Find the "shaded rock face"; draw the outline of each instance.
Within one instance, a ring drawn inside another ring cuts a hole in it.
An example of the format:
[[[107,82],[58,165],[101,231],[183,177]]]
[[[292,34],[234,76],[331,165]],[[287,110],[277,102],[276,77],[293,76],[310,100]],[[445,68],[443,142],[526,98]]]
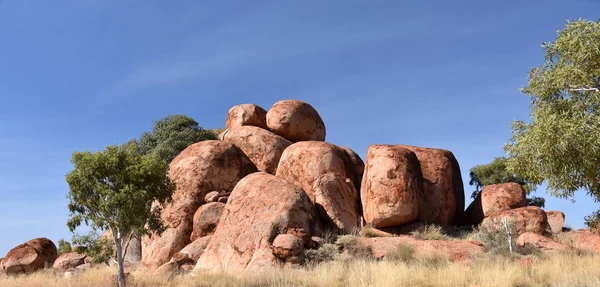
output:
[[[176,188],[173,194],[171,203],[164,207],[161,217],[168,229],[160,236],[145,237],[143,241],[142,254],[143,265],[151,268],[155,268],[169,261],[174,254],[190,243],[190,236],[193,230],[193,215],[203,203],[206,195],[212,191],[231,191],[238,181],[247,175],[257,171],[255,166],[242,150],[230,143],[214,140],[198,142],[190,146],[180,153],[170,164],[169,176],[175,184]]]
[[[212,235],[208,235],[197,239],[185,247],[180,251],[174,255],[174,257],[178,255],[179,254],[185,254],[190,258],[197,261],[200,257],[206,248],[209,242],[212,237]]]
[[[482,223],[484,225],[489,224],[500,223],[504,217],[513,222],[515,235],[519,235],[528,232],[539,234],[545,233],[544,232],[548,226],[548,223],[546,213],[540,208],[536,206],[529,206],[525,207],[502,211],[498,213],[495,213],[490,216],[485,218]]]
[[[293,144],[286,149],[282,155],[276,175],[302,188],[315,204],[323,223],[333,228],[351,232],[359,226],[359,195],[354,186],[353,180],[356,175],[356,169],[346,151],[332,144],[314,141],[306,141]]]
[[[269,130],[293,142],[304,141],[325,141],[326,133],[324,122],[318,113],[310,104],[296,100],[283,100],[275,103],[268,112],[266,118]]]
[[[231,108],[228,113],[226,123],[226,128],[231,129],[235,127],[248,126],[253,126],[258,127],[264,129],[268,129],[266,122],[267,111],[260,107],[254,104],[240,104],[242,105],[237,105]]]
[[[418,217],[420,221],[446,226],[455,223],[455,218],[461,215],[464,209],[464,192],[462,179],[459,165],[453,154],[449,150],[401,145],[401,147],[407,148],[415,153],[419,161],[423,177],[423,205]]]
[[[216,227],[218,223],[225,205],[224,203],[218,202],[213,202],[202,205],[195,213],[193,219],[193,231],[190,240],[193,241],[201,237],[208,235],[212,233]]]
[[[282,154],[286,148],[292,144],[291,142],[286,139],[267,130],[258,127],[250,126],[240,126],[238,127],[233,127],[224,135],[223,140],[231,143],[242,149],[242,150],[256,166],[258,170],[272,174],[275,174]]]
[[[312,202],[305,192],[299,187],[281,178],[265,173],[259,172],[247,176],[236,185],[224,210],[220,221],[207,247],[197,263],[194,272],[233,272],[271,266],[277,266],[281,262],[272,253],[271,247],[276,237],[280,234],[284,234],[299,230],[298,234],[303,234],[303,241],[308,242],[313,233],[316,216]]]
[[[569,246],[563,244],[552,240],[546,237],[536,233],[530,232],[525,232],[518,237],[516,243],[520,246],[525,246],[526,244],[530,244],[545,253],[550,253],[567,250],[573,250],[573,248]]]
[[[344,150],[348,155],[350,168],[347,168],[347,173],[350,177],[357,191],[360,191],[360,188],[365,166],[364,162],[356,152],[350,148],[341,146],[340,148]],[[351,171],[354,169],[354,172]]]
[[[399,244],[410,246],[414,249],[416,256],[442,258],[452,261],[461,261],[473,258],[484,253],[484,245],[477,241],[441,240],[423,240],[407,236],[398,236],[396,237],[378,237],[366,238],[364,237],[358,238],[358,248],[366,250],[370,250],[373,256],[378,259],[384,258],[389,254],[397,250]]]
[[[376,227],[390,227],[409,223],[417,219],[422,204],[423,194],[423,186],[421,168],[417,157],[414,152],[400,146],[384,145],[370,145],[367,152],[365,169],[361,186],[361,199],[363,206],[363,214],[366,222]]]
[[[481,193],[479,193],[475,199],[471,203],[463,213],[460,220],[459,225],[479,225],[483,221],[484,217],[481,198]]]
[[[66,270],[71,268],[75,268],[81,265],[85,264],[85,260],[87,256],[86,254],[80,254],[76,252],[69,252],[61,255],[54,261],[53,268],[56,269],[66,271]]]
[[[29,273],[46,268],[51,267],[57,256],[57,250],[55,244],[50,240],[46,238],[36,238],[19,245],[10,250],[3,259],[1,265],[2,269],[8,274]]]
[[[522,186],[516,183],[502,183],[504,184],[488,185],[483,188],[481,192],[481,203],[484,216],[487,217],[493,214],[506,210],[527,206],[526,195],[525,191]]]
[[[550,229],[551,232],[555,234],[560,233],[561,233],[564,226],[565,216],[564,212],[558,211],[549,211],[547,212],[546,213],[548,218],[548,222]]]

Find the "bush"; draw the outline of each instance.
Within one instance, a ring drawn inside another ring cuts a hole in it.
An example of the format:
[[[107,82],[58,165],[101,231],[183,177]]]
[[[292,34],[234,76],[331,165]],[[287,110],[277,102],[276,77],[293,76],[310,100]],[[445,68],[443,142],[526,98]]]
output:
[[[62,255],[62,254],[71,252],[72,250],[71,244],[63,239],[59,239],[61,240],[58,240],[58,246],[57,250],[58,256]]]
[[[420,226],[417,230],[411,232],[410,234],[414,237],[425,240],[446,240],[450,238],[444,233],[444,232],[441,226],[435,225],[431,225],[427,224],[429,225],[424,225]]]
[[[487,252],[503,255],[510,255],[510,251],[508,235],[506,228],[501,221],[492,221],[481,225],[474,236],[478,240],[484,244]],[[512,235],[512,239],[510,243],[513,248],[513,253],[526,255],[535,253],[536,248],[532,246],[519,247],[516,243],[516,239],[517,235],[514,230],[514,223],[507,220],[508,228]]]
[[[369,250],[358,246],[358,240],[357,236],[353,235],[343,235],[337,238],[336,245],[338,246],[348,255],[354,258],[367,259],[372,259],[372,252]]]
[[[328,243],[324,243],[320,248],[308,250],[305,255],[306,255],[306,259],[308,263],[320,263],[324,262],[333,261],[339,255],[338,247],[334,244]]]
[[[385,255],[385,259],[390,261],[408,263],[412,262],[416,259],[415,254],[415,250],[413,246],[406,244],[402,243],[400,244],[399,244],[395,250]]]
[[[93,230],[89,234],[85,235],[74,234],[72,242],[77,245],[81,246],[78,252],[86,252],[87,256],[91,258],[93,263],[104,263],[108,264],[108,261],[113,257],[115,253],[113,243],[110,239],[98,236]]]

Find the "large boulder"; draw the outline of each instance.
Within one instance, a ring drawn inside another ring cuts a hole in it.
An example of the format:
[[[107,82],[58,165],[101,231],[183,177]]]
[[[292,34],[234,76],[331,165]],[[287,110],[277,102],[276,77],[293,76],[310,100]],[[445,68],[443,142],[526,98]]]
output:
[[[465,206],[465,202],[463,184],[459,164],[452,152],[443,149],[429,148],[401,145],[401,147],[407,148],[415,153],[419,161],[423,177],[423,190],[424,196],[422,209],[420,210],[418,218],[420,221],[445,226],[455,223],[457,219],[461,216]]]
[[[85,263],[87,256],[86,254],[82,254],[75,252],[69,252],[61,255],[54,261],[53,268],[56,269],[64,271],[71,268],[75,268],[78,266],[85,264]]]
[[[504,183],[502,184],[488,185],[483,188],[481,192],[481,203],[484,216],[487,217],[493,214],[506,210],[527,206],[526,195],[524,188],[517,183]]]
[[[224,203],[218,202],[212,202],[202,205],[195,213],[193,219],[193,231],[190,240],[193,241],[199,238],[207,235],[212,234],[218,223],[225,205]]]
[[[461,261],[473,258],[484,253],[484,248],[482,243],[477,241],[457,240],[425,240],[419,239],[409,236],[397,236],[393,237],[359,237],[357,247],[364,250],[369,250],[374,257],[378,259],[385,258],[398,250],[399,246],[405,246],[414,250],[414,255],[418,257],[422,257],[443,258],[452,261]]]
[[[286,148],[292,144],[291,142],[286,139],[267,130],[258,127],[250,126],[241,126],[231,128],[224,136],[223,140],[232,143],[241,148],[244,152],[256,166],[258,170],[272,174],[275,174],[282,154]]]
[[[30,273],[42,269],[51,267],[57,256],[57,249],[54,243],[50,240],[46,238],[37,238],[28,241],[15,247],[8,252],[4,258],[1,265],[6,274]]]
[[[575,242],[577,248],[584,250],[595,252],[596,254],[600,254],[600,235],[596,232],[589,229],[582,229],[570,232],[574,238]]]
[[[540,208],[536,206],[528,206],[524,207],[502,211],[491,215],[483,220],[482,225],[486,225],[501,224],[501,220],[505,218],[512,222],[514,227],[515,236],[528,232],[532,232],[538,234],[543,234],[548,226],[548,223],[546,213]]]
[[[363,207],[363,214],[366,222],[376,227],[391,227],[406,224],[416,220],[422,204],[423,194],[423,180],[419,162],[415,153],[403,147],[390,145],[371,145],[368,149],[366,159],[366,165],[361,188],[361,199]]]
[[[318,113],[310,104],[296,100],[283,100],[275,103],[268,112],[266,116],[267,124],[268,128],[275,133],[293,142],[304,141],[325,141],[326,133],[324,122]]]
[[[236,185],[224,210],[220,221],[207,247],[197,263],[194,272],[239,272],[245,270],[252,270],[280,265],[280,260],[273,255],[271,247],[276,237],[280,234],[303,234],[302,238],[308,244],[315,228],[316,216],[312,202],[305,192],[299,187],[281,178],[261,172],[252,174],[244,178]]]
[[[316,205],[323,223],[346,232],[351,232],[359,227],[359,194],[353,183],[356,169],[346,151],[336,146],[325,142],[311,141],[305,141],[293,144],[286,149],[282,155],[276,175],[302,188]]]
[[[266,119],[267,111],[260,107],[254,104],[240,104],[242,105],[237,105],[231,108],[228,112],[226,123],[226,128],[231,129],[235,127],[246,126],[253,126],[262,128],[267,129]]]
[[[575,249],[570,246],[566,245],[552,240],[549,238],[536,233],[530,232],[525,232],[518,237],[516,243],[520,246],[524,246],[528,244],[537,248],[544,253],[553,253],[561,251],[571,251]]]
[[[170,164],[169,176],[174,183],[176,188],[172,196],[172,202],[166,205],[162,211],[161,217],[167,228],[160,236],[144,237],[142,250],[143,256],[143,265],[150,268],[155,268],[169,261],[173,255],[191,242],[190,237],[193,230],[193,215],[203,203],[207,193],[216,190],[230,192],[241,178],[258,170],[241,149],[230,143],[216,140],[210,140],[193,144],[181,152]]]
[[[190,258],[196,261],[198,260],[208,245],[209,242],[212,237],[212,235],[208,235],[197,239],[185,247],[180,251],[174,255],[174,257],[179,255],[177,254],[185,254]]]
[[[559,211],[547,211],[546,213],[548,218],[548,222],[550,229],[551,232],[555,234],[560,233],[562,232],[564,225],[565,219],[565,215],[563,212]]]

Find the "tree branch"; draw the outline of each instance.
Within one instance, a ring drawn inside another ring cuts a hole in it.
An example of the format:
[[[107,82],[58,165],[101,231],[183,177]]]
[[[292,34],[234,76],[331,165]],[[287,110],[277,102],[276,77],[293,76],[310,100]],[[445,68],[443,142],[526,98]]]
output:
[[[122,257],[125,258],[130,243],[133,235],[133,232],[131,232],[128,237],[128,239],[125,245],[123,252]]]
[[[600,90],[599,88],[589,87],[579,87],[571,85],[569,86],[571,91],[589,91],[600,92]]]

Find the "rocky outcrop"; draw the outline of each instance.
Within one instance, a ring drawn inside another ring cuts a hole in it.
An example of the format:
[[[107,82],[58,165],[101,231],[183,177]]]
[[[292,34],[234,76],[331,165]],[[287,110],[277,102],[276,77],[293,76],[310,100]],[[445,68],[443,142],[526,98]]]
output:
[[[346,232],[351,232],[359,226],[359,208],[358,203],[359,195],[353,184],[353,178],[356,173],[356,169],[346,151],[332,144],[314,141],[306,141],[293,144],[286,149],[282,155],[276,175],[302,188],[315,204],[322,220],[326,224]]]
[[[547,215],[550,232],[555,234],[560,233],[562,232],[564,225],[565,219],[565,215],[563,212],[559,211],[550,211],[546,212]]]
[[[30,273],[42,269],[51,267],[57,256],[57,249],[54,243],[50,240],[46,238],[37,238],[28,241],[15,247],[8,252],[2,261],[1,267],[5,272],[7,274]]]
[[[419,162],[414,152],[400,146],[384,145],[371,145],[368,149],[364,174],[361,186],[361,199],[363,207],[363,214],[367,223],[377,227],[386,227],[397,226],[411,222],[417,219],[422,203],[423,195],[423,179]]]
[[[318,113],[310,104],[296,100],[283,100],[275,103],[268,112],[266,116],[267,124],[269,130],[293,142],[304,141],[325,141],[326,133],[324,122]]]
[[[308,242],[313,233],[316,217],[313,204],[305,192],[299,187],[281,178],[265,173],[259,172],[247,176],[237,184],[230,197],[230,201],[225,207],[220,221],[207,247],[197,263],[194,272],[235,272],[271,266],[276,266],[280,264],[280,260],[273,255],[271,247],[275,239],[280,234],[292,233],[303,234],[302,238]]]
[[[258,127],[264,129],[268,129],[266,122],[267,111],[260,107],[254,104],[240,104],[242,105],[237,105],[231,108],[228,113],[226,123],[226,128],[231,129],[235,127],[248,126],[253,126]]]
[[[213,202],[202,205],[195,213],[193,219],[193,231],[190,240],[193,241],[199,238],[207,235],[212,234],[218,223],[225,205],[224,203],[218,202]]]
[[[583,250],[591,251],[595,253],[600,254],[600,234],[589,229],[582,229],[571,232],[576,242],[576,247]]]
[[[193,215],[203,203],[206,195],[212,191],[231,191],[240,179],[247,175],[257,171],[255,166],[241,149],[230,143],[213,140],[193,144],[180,153],[170,164],[169,176],[176,186],[171,203],[164,207],[161,217],[168,229],[160,236],[154,235],[143,240],[143,264],[148,267],[155,268],[169,261],[173,255],[191,242],[190,237],[193,230]]]
[[[286,148],[292,144],[291,142],[286,139],[267,130],[258,127],[250,126],[240,126],[238,127],[233,127],[224,135],[223,140],[231,143],[242,149],[245,153],[260,171],[266,172],[271,174],[275,174],[282,154]]]
[[[369,250],[374,257],[378,259],[384,258],[391,253],[395,252],[401,245],[408,246],[408,248],[413,248],[415,252],[415,256],[422,257],[426,257],[443,258],[452,261],[461,261],[473,258],[484,253],[484,245],[477,241],[441,240],[424,240],[418,239],[408,236],[398,236],[396,237],[386,237],[358,238],[358,248],[365,250]]]
[[[200,257],[208,245],[209,242],[212,237],[212,235],[208,235],[197,239],[185,247],[180,251],[174,255],[174,257],[179,255],[177,254],[185,254],[190,258],[197,261]]]
[[[86,254],[82,254],[75,252],[69,252],[61,255],[54,261],[53,268],[56,269],[66,271],[66,270],[71,268],[75,268],[78,266],[85,264],[85,263],[87,256]]]
[[[525,232],[518,237],[516,243],[520,246],[525,246],[527,243],[535,247],[544,253],[551,253],[563,251],[575,250],[571,247],[563,244],[552,240],[539,234],[531,232]]]
[[[503,217],[511,221],[514,227],[515,236],[528,232],[539,234],[543,234],[548,226],[548,223],[546,213],[540,208],[536,206],[529,206],[525,207],[502,211],[491,215],[483,220],[482,225],[499,225]]]
[[[419,161],[423,177],[423,205],[418,217],[419,221],[445,226],[455,223],[455,219],[463,213],[465,203],[463,185],[459,164],[452,153],[449,150],[401,145],[401,147],[407,148],[415,153]]]
[[[516,183],[502,183],[504,184],[488,185],[483,188],[481,192],[481,203],[484,216],[487,217],[493,214],[506,210],[527,206],[526,196],[525,191],[522,186]]]

